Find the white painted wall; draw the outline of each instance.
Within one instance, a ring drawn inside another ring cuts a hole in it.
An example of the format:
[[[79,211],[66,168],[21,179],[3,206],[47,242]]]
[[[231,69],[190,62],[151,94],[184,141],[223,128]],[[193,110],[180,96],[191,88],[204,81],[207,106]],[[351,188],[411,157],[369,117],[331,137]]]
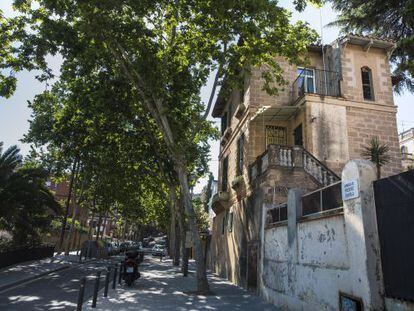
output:
[[[379,256],[379,243],[377,238],[376,229],[375,208],[373,198],[372,182],[375,178],[375,171],[371,165],[365,161],[356,160],[348,162],[343,172],[342,181],[358,179],[360,187],[360,197],[344,202],[343,211],[321,214],[317,217],[299,218],[296,214],[301,214],[300,200],[301,192],[296,189],[290,190],[288,201],[288,224],[266,229],[262,228],[262,256],[259,268],[260,274],[259,289],[260,293],[265,299],[286,310],[339,310],[339,292],[360,298],[363,302],[364,310],[383,310],[384,304],[382,298],[382,276],[376,271],[381,271]]]

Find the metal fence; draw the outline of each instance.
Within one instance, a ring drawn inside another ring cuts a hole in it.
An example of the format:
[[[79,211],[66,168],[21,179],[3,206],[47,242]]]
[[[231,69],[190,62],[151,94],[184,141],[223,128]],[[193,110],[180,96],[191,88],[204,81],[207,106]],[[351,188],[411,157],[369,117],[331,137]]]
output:
[[[268,210],[267,211],[266,225],[271,225],[277,223],[282,222],[287,220],[287,203],[282,203],[284,204],[281,204]]]
[[[338,97],[341,96],[340,81],[340,75],[338,72],[316,69],[305,68],[298,73],[298,76],[292,85],[292,101],[295,101],[306,93],[311,94],[315,94]]]
[[[343,204],[341,190],[341,182],[337,182],[331,185],[317,190],[302,196],[302,216],[313,214],[335,209],[342,208]]]
[[[386,296],[410,301],[414,301],[414,193],[414,170],[376,181],[374,186],[377,220],[379,237],[381,249],[381,257],[385,291]]]

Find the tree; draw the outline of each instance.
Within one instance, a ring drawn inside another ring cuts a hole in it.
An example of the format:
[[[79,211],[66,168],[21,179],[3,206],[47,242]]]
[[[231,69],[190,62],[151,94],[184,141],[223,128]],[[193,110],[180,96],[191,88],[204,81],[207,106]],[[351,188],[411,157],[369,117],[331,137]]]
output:
[[[393,83],[397,92],[401,92],[405,88],[412,92],[414,91],[414,24],[413,20],[414,2],[410,0],[389,1],[373,0],[364,1],[362,0],[331,0],[334,9],[340,12],[338,20],[331,25],[341,26],[343,32],[367,33],[375,35],[382,38],[395,40],[397,44],[396,48],[391,54],[391,60],[395,66],[393,74]]]
[[[364,151],[361,154],[364,158],[370,160],[371,162],[375,164],[377,172],[377,179],[381,179],[381,167],[386,164],[390,161],[390,156],[388,155],[389,149],[388,145],[385,144],[381,144],[378,138],[379,137],[373,137],[370,141],[368,145],[364,147]]]
[[[252,67],[263,67],[264,88],[271,94],[276,94],[279,86],[285,83],[282,70],[275,60],[276,56],[284,57],[291,63],[302,63],[308,45],[316,39],[316,34],[303,23],[290,24],[290,13],[278,6],[274,0],[244,0],[219,2],[207,0],[146,1],[124,0],[77,1],[73,0],[51,1],[20,1],[14,3],[22,15],[12,21],[3,19],[2,28],[8,31],[5,36],[14,48],[5,52],[10,56],[0,60],[3,68],[15,68],[42,69],[45,75],[51,77],[45,59],[49,53],[62,55],[64,62],[75,60],[83,65],[81,70],[94,71],[97,63],[103,63],[105,69],[112,74],[123,77],[132,91],[134,102],[148,113],[164,144],[179,182],[181,196],[192,235],[197,265],[197,290],[206,293],[209,289],[196,219],[189,190],[191,161],[198,158],[198,154],[208,143],[202,139],[213,125],[205,119],[206,114],[199,98],[200,88],[205,85],[210,74],[217,70],[216,85],[223,83],[224,75],[228,84],[240,85],[240,75],[249,75]],[[31,6],[31,2],[37,2],[37,6]],[[85,72],[79,71],[81,77]]]
[[[60,206],[55,200],[52,194],[45,186],[46,179],[48,175],[47,171],[40,167],[36,166],[34,167],[27,163],[23,165],[19,150],[16,146],[12,146],[3,153],[2,148],[3,143],[0,143],[0,227],[12,233],[13,237],[13,242],[18,245],[33,244],[39,243],[41,234],[47,232],[54,215],[60,213]]]

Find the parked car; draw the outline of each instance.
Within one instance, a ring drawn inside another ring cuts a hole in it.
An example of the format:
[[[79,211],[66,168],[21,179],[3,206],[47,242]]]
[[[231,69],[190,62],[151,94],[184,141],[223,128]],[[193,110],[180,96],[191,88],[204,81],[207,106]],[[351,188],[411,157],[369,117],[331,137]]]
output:
[[[111,242],[111,246],[113,248],[111,248],[113,256],[115,254],[118,254],[120,251],[120,247],[118,243],[116,242]]]
[[[166,252],[165,247],[164,245],[156,244],[152,249],[152,255],[155,256],[166,256]]]
[[[120,245],[120,252],[124,252],[128,250],[129,246],[129,243],[127,242],[122,242]]]

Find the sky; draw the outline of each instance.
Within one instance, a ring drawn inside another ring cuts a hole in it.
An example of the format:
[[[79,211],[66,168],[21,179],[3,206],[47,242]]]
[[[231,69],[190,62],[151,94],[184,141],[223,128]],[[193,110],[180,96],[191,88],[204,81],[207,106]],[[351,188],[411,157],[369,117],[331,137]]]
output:
[[[18,145],[21,149],[23,155],[27,154],[31,150],[29,146],[20,142],[24,134],[28,131],[31,112],[27,104],[37,94],[43,91],[47,86],[39,82],[35,79],[36,72],[22,72],[17,75],[18,81],[17,90],[13,96],[8,99],[0,98],[0,141],[4,141],[4,147],[6,148],[12,145]],[[329,23],[335,20],[337,15],[327,3],[320,11],[312,6],[308,6],[304,12],[299,13],[295,11],[292,2],[294,1],[279,1],[282,6],[292,11],[292,22],[300,20],[308,22],[310,26],[316,30],[321,34],[321,17],[322,19],[322,25],[323,43],[327,44],[335,40],[339,34],[339,30],[334,27],[324,27]],[[397,118],[399,131],[405,130],[414,126],[414,95],[407,92],[401,96],[394,94],[394,100],[398,108]],[[209,164],[210,170],[217,179],[218,165],[219,141],[211,141],[211,160]],[[0,9],[4,12],[5,16],[13,16],[12,5],[12,0],[0,0]],[[203,102],[207,102],[209,97],[212,84],[212,79],[210,79],[207,84],[201,91],[201,97]],[[59,58],[50,58],[50,66],[57,72],[61,61]],[[203,178],[194,189],[194,193],[199,193],[207,180]],[[219,121],[217,118],[214,123],[219,127]]]

